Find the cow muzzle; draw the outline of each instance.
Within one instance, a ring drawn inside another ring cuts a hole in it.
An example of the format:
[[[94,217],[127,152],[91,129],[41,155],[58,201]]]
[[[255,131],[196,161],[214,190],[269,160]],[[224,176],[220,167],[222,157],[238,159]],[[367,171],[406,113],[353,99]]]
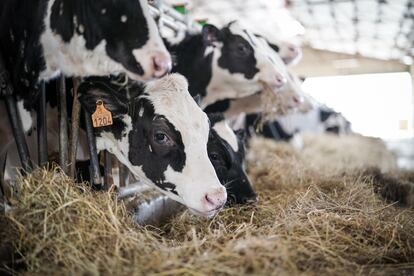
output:
[[[171,71],[172,67],[172,62],[171,57],[170,55],[163,52],[156,52],[152,57],[153,75],[154,78],[159,78],[165,75]]]
[[[190,207],[190,211],[195,214],[204,217],[209,218],[215,215],[218,211],[222,209],[225,204],[227,200],[227,194],[226,189],[222,186],[215,188],[212,189],[208,192],[203,195],[201,199],[199,199],[199,206],[198,208],[194,208]]]

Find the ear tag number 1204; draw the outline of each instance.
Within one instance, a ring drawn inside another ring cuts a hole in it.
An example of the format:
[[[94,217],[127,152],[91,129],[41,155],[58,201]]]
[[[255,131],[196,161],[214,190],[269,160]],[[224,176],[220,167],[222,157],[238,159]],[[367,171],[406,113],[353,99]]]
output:
[[[94,128],[108,126],[113,124],[112,117],[112,113],[108,110],[105,107],[102,100],[98,100],[96,103],[96,109],[94,113],[91,116]]]

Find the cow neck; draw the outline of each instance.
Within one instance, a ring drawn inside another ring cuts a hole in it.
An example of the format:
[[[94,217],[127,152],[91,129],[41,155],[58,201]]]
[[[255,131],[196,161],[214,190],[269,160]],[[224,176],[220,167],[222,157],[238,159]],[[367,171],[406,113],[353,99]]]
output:
[[[201,32],[196,34],[187,34],[184,40],[178,44],[168,47],[171,52],[176,58],[176,63],[171,71],[179,73],[185,76],[189,83],[189,91],[192,97],[199,95],[203,98],[207,95],[207,87],[211,80],[212,76],[212,61],[213,53],[205,54],[207,48],[203,40]]]

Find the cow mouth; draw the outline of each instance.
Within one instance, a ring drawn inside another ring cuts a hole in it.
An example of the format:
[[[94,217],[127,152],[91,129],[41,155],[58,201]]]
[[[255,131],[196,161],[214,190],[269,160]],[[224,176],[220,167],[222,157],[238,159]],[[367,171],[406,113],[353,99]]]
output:
[[[192,214],[206,218],[211,218],[220,211],[223,207],[221,205],[221,207],[213,209],[208,211],[202,212],[192,208],[188,207],[190,211]]]

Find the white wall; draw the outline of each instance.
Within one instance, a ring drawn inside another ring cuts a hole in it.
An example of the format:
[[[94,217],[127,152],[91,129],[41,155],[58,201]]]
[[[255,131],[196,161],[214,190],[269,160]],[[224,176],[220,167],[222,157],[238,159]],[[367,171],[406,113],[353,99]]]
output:
[[[413,102],[411,76],[406,72],[401,73],[372,74],[324,77],[319,77],[307,78],[303,84],[304,90],[310,94],[318,101],[324,103],[338,111],[344,114],[347,119],[351,121],[353,130],[364,135],[379,137],[385,139],[396,139],[413,137]]]

